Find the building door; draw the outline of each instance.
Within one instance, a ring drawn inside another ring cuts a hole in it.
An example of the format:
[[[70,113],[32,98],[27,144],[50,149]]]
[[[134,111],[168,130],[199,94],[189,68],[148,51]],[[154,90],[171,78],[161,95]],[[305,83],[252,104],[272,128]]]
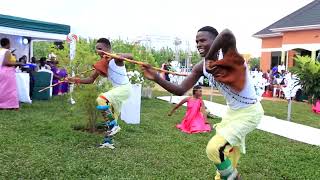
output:
[[[277,65],[281,64],[281,51],[275,51],[277,52],[272,52],[271,55],[272,60],[271,58],[271,64],[270,69],[271,69],[275,66],[279,66]]]

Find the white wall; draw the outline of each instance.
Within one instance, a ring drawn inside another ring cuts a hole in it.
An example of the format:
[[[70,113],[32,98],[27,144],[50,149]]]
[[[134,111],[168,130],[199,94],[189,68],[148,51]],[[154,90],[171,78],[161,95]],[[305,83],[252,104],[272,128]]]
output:
[[[29,61],[29,44],[27,45],[23,45],[22,41],[22,37],[21,36],[17,36],[4,34],[0,34],[0,39],[3,38],[8,38],[10,41],[11,45],[11,49],[13,48],[17,50],[14,53],[16,54],[17,60],[24,55],[26,55],[28,58]]]

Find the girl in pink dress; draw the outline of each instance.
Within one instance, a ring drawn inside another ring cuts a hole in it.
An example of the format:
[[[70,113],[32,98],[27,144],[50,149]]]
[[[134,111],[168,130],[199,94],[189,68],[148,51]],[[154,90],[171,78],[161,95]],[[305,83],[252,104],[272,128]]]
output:
[[[185,116],[181,123],[175,126],[183,132],[191,134],[194,133],[210,132],[211,131],[211,127],[210,126],[207,122],[207,116],[205,111],[205,107],[202,98],[202,91],[201,86],[195,86],[193,89],[193,95],[192,97],[188,97],[184,99],[172,109],[172,111],[167,116],[171,116],[175,110],[179,108],[182,105],[187,102],[187,111]]]
[[[317,102],[313,105],[312,106],[313,113],[314,111],[315,113],[320,114],[320,100],[316,101]]]
[[[19,107],[19,103],[17,87],[16,80],[15,70],[15,66],[19,64],[14,62],[10,62],[11,56],[12,56],[10,50],[9,52],[10,45],[10,41],[6,38],[2,38],[0,41],[1,46],[0,51],[0,110],[3,109],[18,109]]]

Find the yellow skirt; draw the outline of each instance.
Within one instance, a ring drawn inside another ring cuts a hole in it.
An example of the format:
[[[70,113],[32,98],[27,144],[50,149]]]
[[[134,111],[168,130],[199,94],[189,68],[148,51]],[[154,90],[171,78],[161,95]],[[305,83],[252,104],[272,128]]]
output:
[[[231,146],[240,146],[240,151],[245,154],[245,136],[250,132],[254,130],[258,125],[264,114],[264,112],[260,102],[257,103],[248,107],[235,110],[228,108],[226,114],[223,118],[222,116],[222,121],[216,125],[216,132],[223,137],[229,142]]]
[[[118,118],[120,114],[121,110],[121,108],[123,104],[129,97],[131,93],[132,88],[130,83],[127,84],[116,87],[115,87],[108,91],[109,92],[102,93],[109,101],[113,107],[114,111],[114,116]]]

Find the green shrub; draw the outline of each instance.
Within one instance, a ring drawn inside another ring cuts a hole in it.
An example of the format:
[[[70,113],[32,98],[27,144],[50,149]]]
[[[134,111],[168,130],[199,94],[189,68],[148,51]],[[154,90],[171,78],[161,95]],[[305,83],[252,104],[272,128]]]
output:
[[[89,132],[94,132],[96,129],[97,120],[99,116],[100,115],[96,109],[96,99],[100,92],[99,91],[96,84],[90,84],[88,85],[84,85],[78,86],[74,93],[74,98],[76,102],[75,106],[75,110],[79,112],[84,112],[85,114],[86,119],[84,120],[85,124],[85,129],[91,131]]]
[[[320,99],[320,63],[311,58],[307,56],[301,57],[303,56],[297,56],[295,59],[295,65],[292,69],[291,67],[291,72],[292,72],[298,76],[300,80],[300,84],[302,85],[304,93],[308,96],[312,97],[313,102]]]

